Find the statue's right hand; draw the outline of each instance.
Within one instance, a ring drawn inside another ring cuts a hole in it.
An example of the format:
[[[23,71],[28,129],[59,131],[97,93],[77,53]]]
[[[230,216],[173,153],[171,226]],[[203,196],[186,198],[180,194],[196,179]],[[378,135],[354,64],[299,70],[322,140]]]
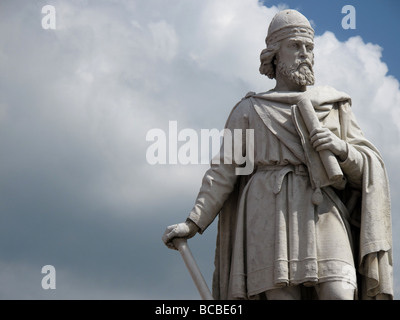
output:
[[[162,239],[165,244],[168,248],[177,250],[177,249],[174,245],[172,240],[176,238],[184,238],[188,239],[193,237],[197,232],[199,228],[195,223],[190,220],[185,221],[187,222],[172,225],[167,227],[162,237]]]

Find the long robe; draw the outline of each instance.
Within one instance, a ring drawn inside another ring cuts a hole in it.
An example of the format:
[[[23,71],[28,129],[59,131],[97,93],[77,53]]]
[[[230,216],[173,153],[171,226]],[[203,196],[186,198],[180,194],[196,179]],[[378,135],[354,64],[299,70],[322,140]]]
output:
[[[256,297],[267,290],[287,286],[303,284],[309,286],[328,281],[339,280],[357,289],[360,299],[393,298],[392,277],[392,249],[390,207],[388,180],[383,161],[378,151],[363,135],[350,108],[351,102],[350,97],[329,87],[316,87],[306,93],[312,102],[321,125],[328,128],[348,144],[348,158],[339,164],[343,172],[343,180],[339,183],[327,180],[319,155],[310,145],[309,134],[296,104],[300,97],[298,93],[269,92],[261,94],[250,93],[235,106],[225,124],[228,130],[241,129],[244,135],[247,129],[254,129],[254,172],[247,176],[237,176],[237,163],[224,163],[225,145],[221,147],[219,164],[212,163],[210,169],[205,173],[200,191],[189,217],[203,232],[219,213],[219,222],[213,282],[213,294],[216,299],[247,299]],[[313,201],[317,185],[322,187],[322,201],[316,205]],[[247,150],[243,143],[243,154]]]

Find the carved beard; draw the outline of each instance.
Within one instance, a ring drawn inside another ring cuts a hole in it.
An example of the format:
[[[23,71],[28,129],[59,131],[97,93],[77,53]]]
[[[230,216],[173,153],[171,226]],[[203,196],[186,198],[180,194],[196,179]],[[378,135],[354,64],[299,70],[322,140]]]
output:
[[[294,82],[299,85],[314,85],[315,79],[311,62],[308,60],[304,61],[296,60],[295,63],[288,67],[284,62],[278,62],[277,68],[280,73],[287,77]]]

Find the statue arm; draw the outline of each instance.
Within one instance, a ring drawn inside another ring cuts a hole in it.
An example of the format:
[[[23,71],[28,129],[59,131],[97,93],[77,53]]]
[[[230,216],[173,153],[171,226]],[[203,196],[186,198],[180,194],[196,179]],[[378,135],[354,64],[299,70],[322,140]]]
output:
[[[232,149],[233,141],[229,149],[225,135],[226,135],[228,140],[230,135],[225,132],[223,141],[219,155],[219,162],[212,161],[210,169],[206,172],[203,178],[201,187],[194,206],[185,222],[173,225],[167,227],[162,237],[163,241],[169,249],[177,249],[172,240],[176,238],[184,238],[188,239],[192,237],[197,233],[203,233],[216,217],[225,202],[234,188],[237,179],[236,170],[238,166],[235,162],[235,157],[229,161],[225,161],[224,156],[224,150]],[[236,129],[241,129],[244,133],[248,127],[248,116],[250,108],[250,104],[244,98],[234,107],[228,119],[225,127],[227,132],[232,132]],[[246,151],[246,140],[242,137],[242,156]]]
[[[377,151],[373,145],[367,140],[365,138],[351,110],[350,104],[347,102],[342,102],[339,107],[340,116],[339,117],[341,130],[337,132],[341,132],[340,136],[336,135],[327,127],[314,128],[310,133],[310,140],[315,150],[319,152],[326,149],[331,151],[336,157],[341,168],[349,183],[353,188],[360,189],[362,184],[362,180],[364,164],[364,158],[363,153],[365,153],[366,149],[372,150],[377,153]]]
[[[228,149],[225,139],[232,139],[234,129],[241,129],[244,134],[248,128],[248,117],[250,105],[248,100],[241,100],[232,111],[227,121],[225,128],[229,130],[231,134],[225,135],[219,155],[219,163],[211,163],[211,167],[205,174],[202,180],[202,184],[193,208],[189,214],[188,219],[196,224],[199,228],[199,233],[202,233],[212,222],[218,214],[227,198],[233,190],[237,179],[236,169],[238,165],[235,161],[235,157],[232,156],[231,162],[224,159],[225,152],[225,147]],[[242,154],[245,154],[246,148],[245,140],[242,135]]]
[[[358,124],[354,114],[351,109],[349,103],[342,103],[340,110],[340,116],[342,123],[343,140],[346,142],[348,149],[348,157],[343,161],[338,161],[350,185],[355,188],[360,189],[362,186],[363,174],[366,160],[371,156],[375,158],[379,161],[383,162],[379,152],[373,144],[366,139],[359,125]]]
[[[362,181],[363,163],[364,162],[361,153],[353,146],[350,143],[346,142],[348,150],[347,157],[344,161],[339,161],[339,164],[349,183],[353,187],[357,189],[361,188]]]

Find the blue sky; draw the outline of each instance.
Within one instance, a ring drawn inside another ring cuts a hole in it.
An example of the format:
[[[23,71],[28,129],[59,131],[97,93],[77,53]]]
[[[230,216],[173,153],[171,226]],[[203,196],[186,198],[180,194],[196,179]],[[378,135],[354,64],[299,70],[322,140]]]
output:
[[[222,129],[233,106],[249,91],[263,91],[273,88],[275,82],[258,73],[259,59],[269,22],[281,6],[298,9],[315,24],[315,70],[317,85],[330,85],[351,95],[355,114],[365,134],[380,150],[387,165],[391,186],[393,221],[395,294],[400,297],[399,243],[400,239],[400,173],[398,166],[400,139],[400,48],[396,39],[400,26],[397,1],[315,1],[264,1],[264,6],[256,0],[77,0],[27,1],[1,0],[0,8],[0,299],[198,299],[199,295],[178,253],[167,249],[160,240],[166,226],[185,220],[194,203],[207,165],[191,164],[150,165],[145,157],[151,143],[145,140],[147,133],[155,127],[167,131],[170,121],[176,121],[178,129],[190,128],[198,132],[202,129]],[[204,233],[189,240],[192,250],[207,282],[211,284],[216,232],[215,221]],[[57,273],[57,290],[43,290],[41,268],[53,264]],[[43,5],[54,5],[58,23],[55,30],[44,30],[41,25]],[[343,30],[341,8],[349,3],[356,8],[356,30]]]

